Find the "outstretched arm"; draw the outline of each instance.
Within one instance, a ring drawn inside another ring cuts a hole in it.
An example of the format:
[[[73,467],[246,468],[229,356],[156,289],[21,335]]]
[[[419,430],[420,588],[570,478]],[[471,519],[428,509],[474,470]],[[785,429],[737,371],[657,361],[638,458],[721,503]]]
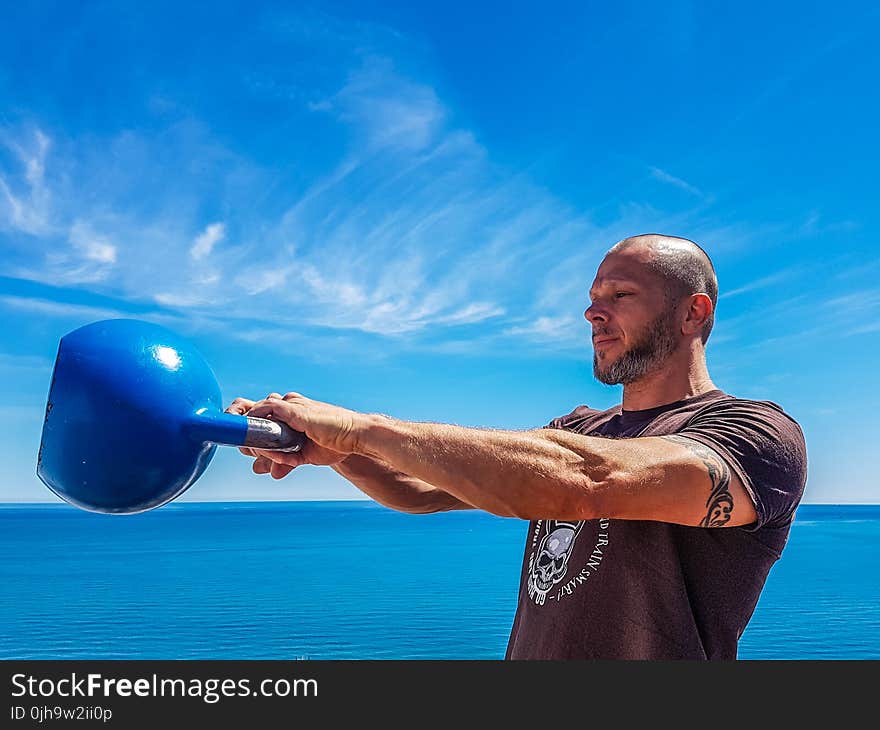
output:
[[[405,474],[379,459],[353,454],[348,455],[321,447],[310,440],[294,460],[289,458],[285,463],[278,462],[279,452],[263,451],[245,447],[239,449],[243,454],[254,457],[253,472],[260,474],[269,474],[276,479],[284,478],[299,464],[328,465],[358,489],[382,505],[398,511],[410,513],[427,513],[474,508],[473,506],[421,480]],[[254,405],[254,401],[237,397],[225,411],[239,415],[246,415]],[[269,397],[281,398],[281,394],[273,393]]]
[[[682,437],[652,437],[617,439],[585,436],[551,428],[526,431],[483,430],[444,424],[407,422],[380,415],[357,413],[290,393],[282,400],[272,398],[256,404],[250,415],[279,418],[324,447],[385,462],[394,469],[428,483],[466,503],[497,515],[522,518],[591,519],[601,517],[663,521],[695,526],[718,527],[745,525],[756,521],[754,506],[737,474],[711,448]]]
[[[341,462],[331,465],[334,470],[359,489],[377,502],[395,510],[410,513],[429,513],[452,510],[473,509],[472,505],[424,481],[405,474],[378,459],[352,453]]]

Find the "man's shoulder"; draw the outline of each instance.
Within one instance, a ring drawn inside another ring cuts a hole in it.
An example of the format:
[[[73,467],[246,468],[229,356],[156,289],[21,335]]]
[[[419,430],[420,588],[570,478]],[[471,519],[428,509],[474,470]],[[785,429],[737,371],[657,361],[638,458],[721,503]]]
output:
[[[800,425],[794,415],[778,402],[770,399],[760,399],[737,396],[724,392],[721,397],[707,402],[696,411],[695,416],[728,415],[732,417],[755,418],[768,418],[775,421],[782,420],[790,423],[800,429]]]
[[[703,398],[687,401],[658,415],[654,425],[670,428],[674,431],[703,425],[719,424],[740,425],[750,428],[761,428],[762,424],[772,431],[792,434],[803,440],[803,430],[795,417],[777,401],[737,396],[718,389]],[[622,406],[618,404],[605,409],[599,409],[586,405],[579,405],[570,412],[552,419],[545,427],[587,433],[622,413]]]
[[[697,408],[685,414],[683,419],[673,424],[671,432],[686,435],[714,448],[726,448],[731,452],[743,453],[750,452],[762,455],[783,451],[805,463],[807,445],[804,430],[793,414],[776,400],[744,397],[721,392]],[[644,435],[662,435],[659,433],[648,433]]]

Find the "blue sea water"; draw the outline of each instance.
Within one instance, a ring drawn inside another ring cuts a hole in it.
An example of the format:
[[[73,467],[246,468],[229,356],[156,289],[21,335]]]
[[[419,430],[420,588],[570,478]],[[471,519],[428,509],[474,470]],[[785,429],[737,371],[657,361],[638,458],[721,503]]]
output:
[[[113,516],[93,514],[65,505],[0,505],[0,659],[502,659],[514,610],[527,523],[473,511],[406,516],[365,501],[340,502],[171,504],[140,515]],[[880,552],[880,505],[842,506],[801,505],[782,559],[775,565],[739,648],[741,659],[880,659],[880,584],[876,568]]]

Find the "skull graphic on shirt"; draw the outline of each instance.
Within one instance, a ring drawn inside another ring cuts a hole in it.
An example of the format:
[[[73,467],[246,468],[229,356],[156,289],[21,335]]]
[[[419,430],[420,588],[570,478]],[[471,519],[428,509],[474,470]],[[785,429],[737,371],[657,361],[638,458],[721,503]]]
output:
[[[543,536],[537,551],[537,558],[534,552],[530,557],[529,563],[528,594],[539,605],[544,605],[548,591],[566,576],[569,559],[575,540],[583,525],[583,522],[569,522],[550,520],[546,524],[547,533]]]

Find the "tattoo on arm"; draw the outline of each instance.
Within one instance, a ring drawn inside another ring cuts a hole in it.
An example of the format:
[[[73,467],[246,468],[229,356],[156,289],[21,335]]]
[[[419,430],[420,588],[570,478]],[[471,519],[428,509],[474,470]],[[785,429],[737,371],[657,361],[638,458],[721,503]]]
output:
[[[700,523],[700,527],[723,527],[730,519],[733,506],[733,499],[729,490],[730,472],[727,465],[714,451],[699,443],[685,437],[674,435],[660,437],[679,444],[689,450],[701,459],[706,467],[712,484],[712,489],[706,503],[708,511],[706,515]]]

